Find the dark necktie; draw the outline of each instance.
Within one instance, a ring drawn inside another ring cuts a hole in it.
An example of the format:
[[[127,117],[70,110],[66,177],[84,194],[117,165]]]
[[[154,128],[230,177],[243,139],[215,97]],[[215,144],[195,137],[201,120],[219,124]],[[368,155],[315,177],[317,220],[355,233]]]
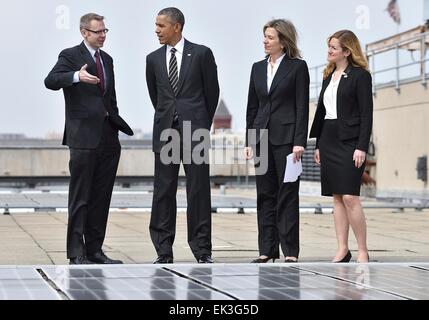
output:
[[[172,48],[171,51],[171,55],[169,63],[169,81],[175,96],[177,95],[178,87],[178,69],[177,60],[175,54],[177,50],[178,49]],[[173,117],[173,121],[176,122],[178,121],[178,115],[176,110],[175,109]]]
[[[97,76],[100,80],[99,86],[102,91],[103,92],[104,92],[105,84],[104,74],[99,51],[96,51],[95,55],[96,59]]]
[[[177,50],[174,48],[172,48],[171,51],[171,55],[169,63],[169,80],[174,93],[176,96],[178,87],[177,88],[178,82],[178,69],[177,60],[175,54]]]

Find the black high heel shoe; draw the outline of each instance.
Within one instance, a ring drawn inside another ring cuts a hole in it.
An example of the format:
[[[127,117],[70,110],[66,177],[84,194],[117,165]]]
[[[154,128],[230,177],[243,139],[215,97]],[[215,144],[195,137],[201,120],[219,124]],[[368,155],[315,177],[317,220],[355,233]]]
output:
[[[272,259],[273,263],[275,262],[276,258],[266,257],[268,258],[258,258],[251,261],[251,263],[266,263],[270,260]]]
[[[352,256],[350,250],[348,250],[346,254],[342,259],[338,261],[334,261],[334,263],[347,263],[351,260]]]

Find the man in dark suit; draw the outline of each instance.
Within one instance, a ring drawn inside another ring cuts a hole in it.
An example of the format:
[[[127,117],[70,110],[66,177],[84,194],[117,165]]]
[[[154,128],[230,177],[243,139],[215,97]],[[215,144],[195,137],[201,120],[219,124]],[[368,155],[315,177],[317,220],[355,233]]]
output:
[[[80,30],[84,40],[80,45],[62,51],[56,64],[45,80],[45,85],[48,89],[55,90],[63,89],[65,100],[65,127],[63,139],[63,145],[69,146],[70,152],[70,158],[69,167],[70,171],[69,202],[68,206],[69,212],[67,236],[67,256],[71,264],[118,264],[123,262],[109,258],[102,252],[102,245],[104,241],[111,197],[120,156],[121,148],[118,137],[118,129],[129,135],[134,134],[125,121],[119,116],[116,98],[113,65],[113,60],[109,55],[100,49],[104,44],[108,30],[105,28],[104,17],[96,14],[90,13],[82,17],[80,23]]]
[[[176,195],[180,162],[183,162],[186,175],[188,243],[197,261],[201,263],[212,263],[211,253],[212,249],[211,238],[211,204],[208,160],[201,163],[188,157],[196,145],[183,135],[188,127],[192,133],[201,128],[209,132],[219,99],[219,89],[216,63],[211,50],[204,46],[192,43],[184,39],[182,35],[185,20],[182,12],[176,8],[167,8],[160,11],[156,19],[156,32],[162,47],[147,56],[146,76],[149,93],[155,110],[153,133],[153,151],[155,155],[155,175],[150,232],[158,257],[155,263],[173,263],[173,253],[172,248],[175,236],[176,216]],[[168,163],[163,156],[166,149],[165,133],[174,130],[184,143],[172,148],[181,152],[178,160]]]

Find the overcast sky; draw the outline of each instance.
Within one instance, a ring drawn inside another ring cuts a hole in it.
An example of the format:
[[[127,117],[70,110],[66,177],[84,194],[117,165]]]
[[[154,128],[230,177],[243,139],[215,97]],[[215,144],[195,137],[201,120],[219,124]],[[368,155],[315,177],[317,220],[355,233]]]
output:
[[[326,37],[340,29],[349,29],[355,32],[363,45],[415,27],[423,23],[423,0],[398,0],[402,21],[400,26],[396,25],[386,11],[388,0],[327,0],[323,1],[307,0],[273,0],[269,1],[241,0],[182,0],[178,1],[148,0],[72,0],[46,0],[40,1],[16,0],[0,2],[0,29],[2,43],[0,53],[2,64],[0,81],[1,101],[0,133],[22,133],[32,137],[43,137],[50,132],[62,132],[64,127],[64,105],[62,93],[47,90],[42,82],[54,65],[61,50],[79,44],[82,40],[78,26],[80,16],[89,12],[95,12],[106,16],[106,27],[110,29],[104,49],[114,58],[116,77],[116,88],[120,112],[132,127],[148,132],[152,130],[153,109],[148,96],[145,80],[145,56],[160,46],[154,34],[154,23],[157,12],[164,7],[176,6],[182,10],[186,19],[184,34],[188,40],[209,46],[213,50],[218,67],[221,94],[233,116],[233,129],[238,130],[245,128],[245,114],[248,84],[252,63],[264,58],[262,27],[271,18],[288,18],[297,26],[300,37],[299,45],[309,66],[323,64],[326,60]]]

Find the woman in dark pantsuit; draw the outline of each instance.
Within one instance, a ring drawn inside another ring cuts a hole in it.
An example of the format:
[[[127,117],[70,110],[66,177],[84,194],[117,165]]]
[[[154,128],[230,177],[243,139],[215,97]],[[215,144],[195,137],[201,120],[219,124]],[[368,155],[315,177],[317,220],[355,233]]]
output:
[[[372,128],[373,115],[372,82],[371,76],[368,70],[368,63],[362,52],[358,39],[353,32],[346,30],[337,32],[328,38],[328,64],[324,72],[324,79],[314,120],[309,137],[317,137],[317,144],[315,154],[315,160],[321,167],[322,196],[333,196],[334,202],[334,220],[338,246],[338,250],[332,262],[349,262],[351,258],[351,253],[348,247],[349,226],[351,226],[356,237],[358,248],[357,262],[368,262],[369,258],[366,237],[366,222],[359,197],[362,176]]]
[[[306,147],[307,137],[309,98],[309,76],[306,62],[300,59],[300,53],[297,47],[297,32],[292,23],[282,19],[269,21],[264,27],[264,46],[266,55],[265,59],[254,64],[251,72],[246,119],[247,123],[247,134],[253,129],[259,130],[268,129],[267,139],[256,140],[252,142],[247,139],[245,153],[246,159],[252,159],[255,149],[266,164],[266,170],[256,170],[258,235],[259,257],[252,263],[262,263],[279,258],[279,243],[285,257],[285,262],[297,262],[299,253],[299,181],[283,183],[287,155],[293,154],[293,161],[299,161]]]

